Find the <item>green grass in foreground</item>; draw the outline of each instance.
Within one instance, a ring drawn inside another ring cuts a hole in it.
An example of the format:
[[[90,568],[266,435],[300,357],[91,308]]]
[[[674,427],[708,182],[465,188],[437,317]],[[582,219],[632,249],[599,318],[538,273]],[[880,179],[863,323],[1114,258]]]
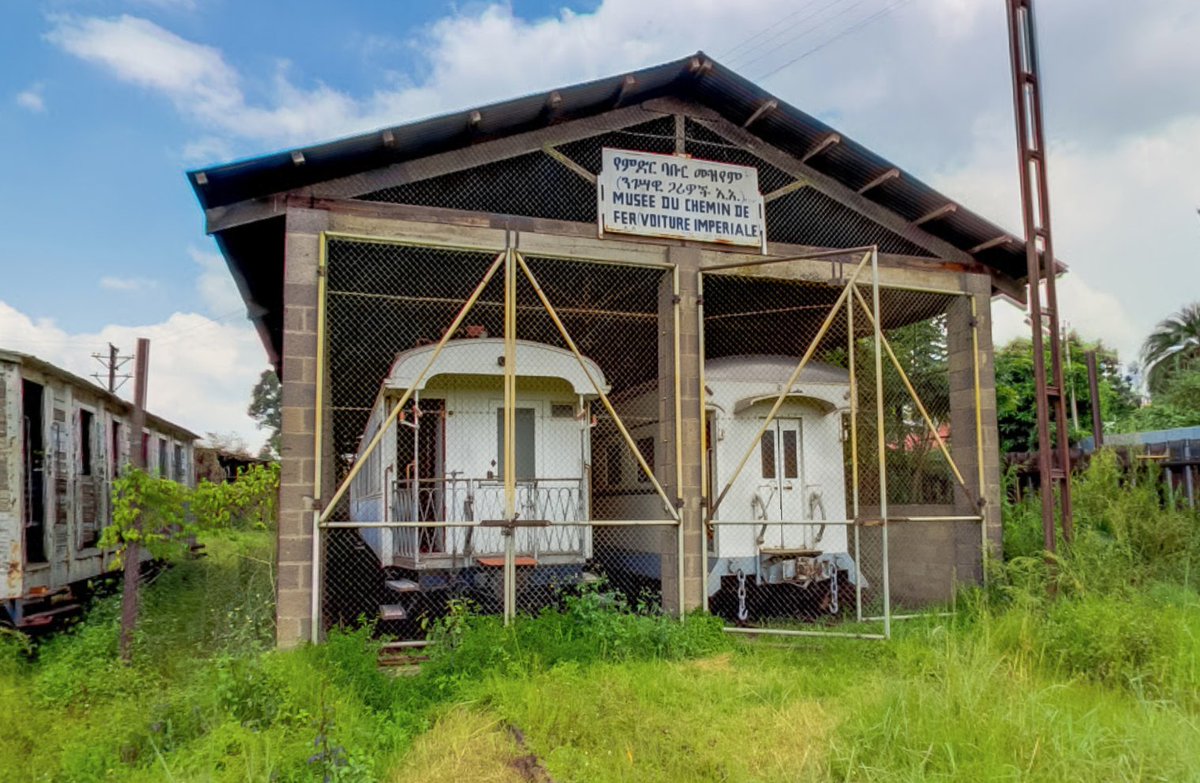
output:
[[[503,628],[496,619],[456,613],[441,628],[433,659],[417,677],[400,677],[378,670],[368,633],[333,634],[327,644],[288,652],[270,651],[271,535],[267,531],[222,533],[207,540],[210,557],[171,568],[149,588],[133,666],[116,663],[116,599],[101,600],[74,631],[45,641],[29,657],[15,636],[0,644],[0,781],[530,781],[609,781],[976,780],[1200,781],[1200,602],[1191,573],[1200,552],[1200,521],[1192,514],[1160,511],[1153,484],[1125,486],[1100,459],[1077,489],[1079,539],[1052,571],[1033,547],[1021,548],[1036,520],[1028,507],[1006,509],[1009,562],[994,572],[988,590],[964,592],[955,618],[926,618],[899,624],[891,643],[803,639],[773,648],[724,636],[710,617],[686,620],[614,613],[601,594],[586,594],[556,612]]]

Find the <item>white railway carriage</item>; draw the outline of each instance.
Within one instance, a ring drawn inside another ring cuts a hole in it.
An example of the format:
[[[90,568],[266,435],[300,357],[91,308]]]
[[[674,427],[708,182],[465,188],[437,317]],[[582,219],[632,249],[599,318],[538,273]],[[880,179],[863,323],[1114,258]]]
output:
[[[789,583],[804,586],[829,579],[842,571],[851,584],[859,577],[848,547],[843,413],[849,408],[849,378],[846,369],[819,362],[807,364],[717,508],[713,521],[756,522],[761,524],[716,524],[709,548],[709,592],[714,595],[722,586],[722,579],[742,573],[760,585]],[[793,356],[736,356],[707,361],[704,377],[708,391],[710,454],[709,467],[712,495],[716,496],[726,487],[797,364]]]
[[[837,600],[829,601],[838,579],[851,586],[860,578],[848,543],[843,414],[849,409],[849,378],[846,369],[819,362],[808,363],[756,445],[754,439],[795,368],[796,357],[764,355],[741,355],[708,360],[705,367],[710,502],[729,486],[714,515],[714,524],[708,541],[709,597],[736,590],[739,577],[762,597],[776,584],[813,590],[806,612],[837,610]],[[647,533],[626,535],[620,554],[629,569],[646,578],[653,578],[662,544]],[[645,518],[661,513],[655,495],[631,489],[627,480],[608,507],[614,517]],[[658,402],[652,392],[623,401],[621,411],[650,417]],[[634,475],[637,469],[628,465],[620,469],[606,468],[600,475]],[[737,466],[749,449],[751,455],[739,473]],[[634,430],[635,438],[653,434]]]
[[[449,340],[424,379],[417,379],[436,347],[425,345],[398,354],[382,385],[361,440],[359,457],[406,390],[413,392],[396,426],[390,427],[350,487],[350,519],[359,522],[430,522],[428,527],[359,527],[359,535],[392,576],[387,586],[400,592],[437,589],[457,580],[483,590],[482,572],[498,570],[503,561],[504,541],[502,530],[485,523],[503,519],[504,340],[497,338]],[[536,566],[543,579],[578,580],[592,549],[589,515],[590,440],[588,402],[596,396],[592,383],[573,353],[541,343],[517,340],[516,466],[518,519],[548,522],[544,527],[518,527],[514,535],[519,566]],[[595,363],[585,360],[592,376],[604,389],[604,374]]]

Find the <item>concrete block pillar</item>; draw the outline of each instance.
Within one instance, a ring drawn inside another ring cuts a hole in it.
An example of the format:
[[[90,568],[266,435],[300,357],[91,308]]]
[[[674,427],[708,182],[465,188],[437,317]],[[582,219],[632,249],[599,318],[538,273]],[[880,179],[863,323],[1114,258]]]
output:
[[[678,537],[679,531],[672,529],[662,534],[662,589],[664,610],[669,612],[690,611],[703,605],[701,570],[704,566],[705,542],[701,510],[701,475],[700,450],[702,395],[699,385],[701,356],[699,343],[698,302],[700,250],[688,247],[671,247],[667,259],[679,268],[679,390],[681,410],[681,432],[675,432],[675,368],[674,357],[675,311],[673,281],[670,273],[664,274],[659,291],[659,436],[656,451],[656,475],[670,497],[682,497],[683,504],[680,509],[683,543],[683,603],[680,607]],[[676,458],[676,438],[681,444],[682,464],[682,485],[677,481]]]
[[[958,490],[955,495],[955,514],[982,514],[988,541],[994,555],[1000,554],[1001,538],[1000,495],[1001,487],[993,354],[990,280],[985,275],[970,275],[966,277],[970,294],[955,298],[947,311],[949,362],[949,392],[951,412],[951,453],[970,490],[970,494]],[[980,551],[982,540],[978,526],[959,524],[956,539],[956,565],[960,580],[982,577]],[[976,420],[976,361],[978,361],[979,393],[978,400],[982,429],[982,486]],[[973,334],[978,338],[978,353],[974,350]]]
[[[312,638],[311,612],[313,593],[313,500],[321,495],[314,487],[316,417],[318,269],[320,250],[320,234],[327,225],[327,212],[317,210],[289,209],[286,218],[284,284],[284,320],[281,404],[281,470],[277,549],[278,562],[276,584],[276,640],[279,647],[288,649]]]

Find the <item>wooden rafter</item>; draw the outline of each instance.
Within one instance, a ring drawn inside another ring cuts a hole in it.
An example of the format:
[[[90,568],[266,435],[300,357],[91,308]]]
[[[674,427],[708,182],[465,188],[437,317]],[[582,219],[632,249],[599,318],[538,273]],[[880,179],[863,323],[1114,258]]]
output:
[[[889,180],[899,178],[901,174],[898,168],[892,168],[885,171],[858,189],[857,192],[860,196],[868,191],[883,184]]]

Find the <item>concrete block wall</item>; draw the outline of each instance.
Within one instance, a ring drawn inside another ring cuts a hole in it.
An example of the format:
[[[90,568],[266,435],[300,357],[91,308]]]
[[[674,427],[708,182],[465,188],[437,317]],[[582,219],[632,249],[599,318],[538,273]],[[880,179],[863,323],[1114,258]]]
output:
[[[276,637],[278,646],[288,648],[313,638],[312,613],[313,587],[313,503],[320,494],[315,487],[315,429],[316,425],[318,272],[320,256],[320,235],[327,225],[327,211],[290,209],[287,214],[284,281],[284,321],[281,403],[281,468],[278,529],[278,563],[276,583]]]
[[[679,605],[678,530],[663,531],[662,539],[662,591],[664,611],[690,611],[703,605],[702,577],[705,555],[705,541],[701,510],[700,428],[702,399],[699,383],[701,357],[700,352],[698,310],[699,273],[701,254],[697,248],[671,247],[668,251],[668,260],[679,268],[679,361],[682,431],[675,434],[674,293],[672,275],[665,274],[659,290],[659,412],[661,453],[659,478],[669,495],[683,497],[683,505],[680,509],[683,544],[683,606]],[[677,487],[675,437],[680,438],[683,484]]]

